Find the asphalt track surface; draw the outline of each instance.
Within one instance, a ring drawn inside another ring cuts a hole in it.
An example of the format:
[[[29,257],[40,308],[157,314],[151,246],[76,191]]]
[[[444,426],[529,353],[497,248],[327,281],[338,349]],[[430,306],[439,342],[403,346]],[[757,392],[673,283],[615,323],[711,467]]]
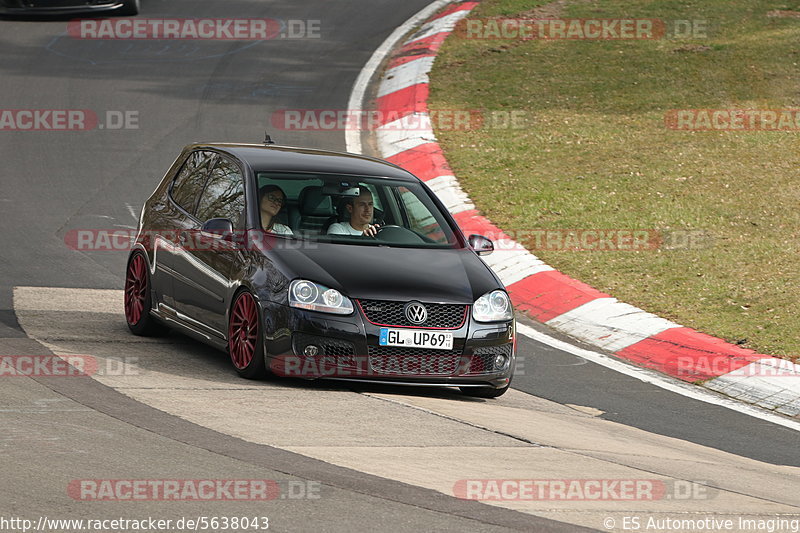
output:
[[[75,252],[63,243],[69,229],[134,227],[141,206],[183,145],[197,141],[261,141],[266,127],[283,144],[344,150],[344,132],[294,132],[269,129],[270,113],[281,108],[344,109],[357,73],[386,35],[429,2],[380,0],[314,3],[245,1],[205,2],[143,0],[143,17],[260,17],[321,21],[321,38],[245,43],[234,41],[196,42],[83,41],[67,38],[65,20],[0,20],[0,89],[5,109],[91,109],[103,119],[107,111],[132,111],[138,114],[138,129],[73,132],[0,132],[0,158],[3,162],[0,199],[0,338],[3,353],[47,353],[45,348],[25,338],[12,308],[12,287],[28,286],[120,289],[126,254],[117,252]],[[269,509],[270,520],[288,530],[458,531],[560,528],[557,524],[512,511],[464,501],[226,436],[156,411],[99,384],[76,386],[73,381],[4,380],[1,389],[5,435],[3,451],[17,466],[5,469],[0,498],[2,514],[65,513],[62,485],[48,482],[56,477],[93,478],[98,465],[109,465],[123,476],[134,465],[142,465],[151,477],[254,478],[322,480],[324,497],[310,505],[308,501],[278,501]],[[601,418],[776,465],[800,466],[798,433],[738,413],[673,394],[522,337],[518,348],[526,371],[515,378],[514,388],[557,403],[596,408]],[[140,515],[226,514],[225,504],[183,504],[179,512],[161,501],[136,507]],[[130,508],[109,503],[102,515],[130,514]],[[258,505],[238,504],[237,513],[259,514]],[[97,516],[97,508],[82,504],[80,514]]]

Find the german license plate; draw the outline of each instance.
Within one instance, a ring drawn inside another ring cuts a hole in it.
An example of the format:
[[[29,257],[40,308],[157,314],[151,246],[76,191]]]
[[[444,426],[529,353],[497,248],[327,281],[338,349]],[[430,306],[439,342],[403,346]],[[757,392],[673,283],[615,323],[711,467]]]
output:
[[[425,330],[382,328],[380,329],[379,344],[383,346],[405,347],[412,348],[423,348],[447,350],[452,350],[453,344],[453,333]]]

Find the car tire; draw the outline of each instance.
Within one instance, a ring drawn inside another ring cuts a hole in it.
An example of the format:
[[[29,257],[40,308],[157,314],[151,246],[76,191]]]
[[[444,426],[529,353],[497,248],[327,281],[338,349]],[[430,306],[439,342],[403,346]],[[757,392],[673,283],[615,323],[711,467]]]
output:
[[[129,258],[126,273],[124,293],[124,308],[127,325],[132,333],[139,336],[153,336],[164,333],[167,328],[156,320],[150,313],[152,306],[152,297],[148,264],[144,254],[138,251],[131,254]]]
[[[460,387],[461,392],[466,396],[482,398],[496,398],[506,393],[510,387],[510,384],[502,388],[484,387]]]
[[[123,5],[117,11],[119,15],[124,16],[134,16],[139,14],[140,8],[140,0],[123,0]]]
[[[228,351],[233,365],[239,375],[248,379],[257,379],[265,377],[267,373],[263,345],[263,327],[261,319],[260,307],[252,293],[247,290],[243,290],[235,296],[228,320]]]

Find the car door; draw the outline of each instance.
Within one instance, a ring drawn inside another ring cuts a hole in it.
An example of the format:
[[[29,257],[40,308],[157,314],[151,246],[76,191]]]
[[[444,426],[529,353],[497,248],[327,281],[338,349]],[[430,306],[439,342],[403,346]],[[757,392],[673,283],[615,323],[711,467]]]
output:
[[[244,230],[245,207],[244,174],[236,162],[224,156],[219,156],[210,172],[193,217],[193,226],[184,230],[178,237],[179,254],[176,269],[178,273],[174,283],[174,298],[177,311],[192,323],[219,337],[224,337],[227,326],[226,313],[230,303],[227,299],[231,288],[230,274],[235,262],[242,260],[243,256],[235,238],[201,232],[203,223],[214,218],[224,218],[231,221],[235,231]]]
[[[188,154],[167,191],[167,197],[158,209],[160,215],[152,232],[155,269],[153,283],[160,295],[159,302],[167,306],[166,312],[175,311],[174,284],[179,275],[176,269],[179,262],[180,247],[179,238],[182,232],[197,225],[194,213],[211,169],[218,156],[215,152],[196,150]]]

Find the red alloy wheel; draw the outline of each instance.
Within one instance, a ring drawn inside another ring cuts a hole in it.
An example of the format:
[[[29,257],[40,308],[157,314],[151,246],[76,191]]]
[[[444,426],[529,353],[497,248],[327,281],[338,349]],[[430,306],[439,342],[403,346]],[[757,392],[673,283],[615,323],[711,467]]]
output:
[[[147,271],[146,263],[141,254],[136,254],[130,261],[126,275],[124,308],[127,321],[129,325],[136,325],[140,322],[145,306],[148,286]]]
[[[237,369],[242,370],[249,366],[255,356],[258,339],[259,320],[257,306],[255,299],[249,292],[243,292],[238,297],[233,307],[229,324],[228,346],[232,362]]]

